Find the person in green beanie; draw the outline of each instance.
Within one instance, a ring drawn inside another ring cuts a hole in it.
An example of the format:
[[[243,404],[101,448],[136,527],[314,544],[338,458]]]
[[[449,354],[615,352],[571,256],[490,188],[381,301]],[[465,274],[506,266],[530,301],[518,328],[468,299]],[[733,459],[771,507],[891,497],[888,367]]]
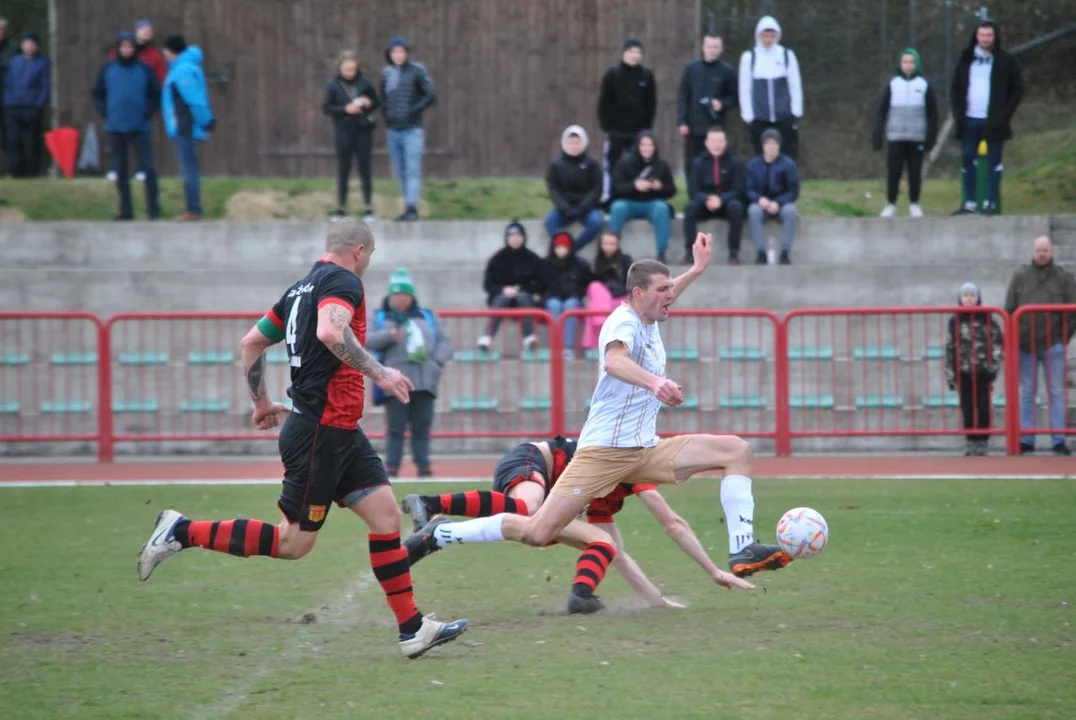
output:
[[[387,296],[375,314],[373,328],[367,335],[366,346],[386,366],[398,370],[414,384],[408,404],[374,390],[374,403],[385,406],[387,417],[386,467],[390,476],[398,475],[403,453],[405,431],[410,428],[412,457],[421,478],[433,475],[429,453],[429,441],[435,408],[435,400],[442,372],[452,355],[451,339],[433,311],[422,307],[417,301],[413,278],[406,268],[397,268],[390,277]]]

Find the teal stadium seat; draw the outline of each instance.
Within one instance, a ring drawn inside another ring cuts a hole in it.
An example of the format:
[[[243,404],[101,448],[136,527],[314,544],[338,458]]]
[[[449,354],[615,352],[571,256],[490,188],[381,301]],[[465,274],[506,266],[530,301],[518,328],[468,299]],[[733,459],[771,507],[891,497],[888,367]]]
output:
[[[497,362],[501,360],[501,352],[498,350],[492,350],[488,352],[482,350],[468,348],[456,350],[453,355],[453,361],[459,363],[486,363]]]
[[[56,400],[42,402],[40,409],[42,414],[82,414],[91,412],[93,406],[91,402],[87,400]]]
[[[53,353],[50,357],[50,361],[52,365],[61,366],[86,366],[97,365],[98,357],[96,352],[72,352],[68,353]]]
[[[180,402],[178,407],[181,413],[198,413],[213,414],[226,413],[229,411],[230,405],[227,401],[218,399],[188,399]]]
[[[833,351],[831,347],[825,346],[793,346],[788,348],[788,354],[789,360],[796,361],[831,361],[833,358]]]
[[[450,399],[450,412],[485,412],[498,410],[499,402],[495,397],[480,397],[459,397]]]
[[[129,400],[114,400],[112,406],[112,410],[114,414],[153,414],[159,412],[159,403],[154,399],[131,399]]]
[[[791,409],[810,410],[832,410],[835,406],[835,400],[833,395],[826,394],[820,395],[794,395],[789,398],[789,405]]]
[[[731,396],[720,396],[718,403],[719,407],[725,409],[764,409],[767,405],[766,398],[756,395],[733,395]]]
[[[267,364],[276,365],[285,365],[289,364],[289,360],[287,352],[284,350],[276,348],[269,350],[266,354],[266,360]]]
[[[118,357],[118,361],[120,365],[129,366],[146,366],[167,365],[168,361],[168,354],[163,352],[145,351],[133,351],[129,352],[121,352]]]
[[[192,365],[232,365],[235,361],[235,353],[231,351],[193,351],[188,354],[188,362]]]
[[[955,408],[959,407],[959,397],[954,393],[950,393],[945,395],[936,394],[927,395],[922,397],[922,402],[925,407],[932,408]]]
[[[539,348],[535,349],[523,349],[520,357],[523,362],[533,363],[534,362],[549,362],[551,357],[549,348]]]
[[[522,398],[520,405],[520,409],[526,411],[547,411],[551,409],[552,405],[551,398],[547,396],[532,396]]]
[[[900,358],[900,349],[892,346],[860,346],[853,349],[853,358],[857,360],[895,360]]]
[[[938,345],[931,345],[921,351],[920,356],[922,360],[939,360],[945,358],[945,350],[944,346]]]
[[[897,409],[903,407],[903,397],[895,395],[857,395],[855,399],[855,406],[859,409]]]
[[[0,415],[17,415],[20,413],[21,409],[20,403],[16,401],[0,401]]]
[[[723,361],[759,361],[765,358],[764,351],[760,348],[752,346],[735,346],[719,350],[719,359]]]
[[[684,396],[684,402],[678,406],[668,406],[663,404],[660,406],[660,410],[681,411],[696,411],[700,409],[700,401],[698,396],[693,394],[688,394]]]
[[[700,357],[698,349],[693,347],[677,347],[676,346],[666,348],[666,360],[669,362],[698,362]]]
[[[5,366],[23,366],[30,364],[31,356],[29,352],[5,352],[0,354],[0,365]]]

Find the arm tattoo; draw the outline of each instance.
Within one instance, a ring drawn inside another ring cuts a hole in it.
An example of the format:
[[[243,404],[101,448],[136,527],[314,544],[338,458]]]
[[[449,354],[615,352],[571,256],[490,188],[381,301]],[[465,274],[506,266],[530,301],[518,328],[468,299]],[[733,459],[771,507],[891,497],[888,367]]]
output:
[[[329,307],[329,321],[331,326],[341,330],[349,326],[351,316],[338,305],[332,303]]]
[[[363,348],[354,334],[350,327],[345,327],[342,341],[332,345],[330,349],[335,356],[351,367],[376,380],[381,378],[385,372],[384,366],[380,363]]]
[[[264,380],[266,360],[262,353],[246,371],[246,377],[251,399],[256,402],[267,398],[267,394]]]

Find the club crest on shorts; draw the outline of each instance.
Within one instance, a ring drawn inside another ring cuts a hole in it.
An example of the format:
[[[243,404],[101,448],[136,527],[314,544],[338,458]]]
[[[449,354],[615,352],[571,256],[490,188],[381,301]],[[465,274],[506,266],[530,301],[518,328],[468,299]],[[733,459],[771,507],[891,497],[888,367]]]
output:
[[[309,507],[308,514],[308,518],[310,522],[315,522],[315,523],[323,521],[326,515],[327,510],[327,506],[323,505],[314,505]]]

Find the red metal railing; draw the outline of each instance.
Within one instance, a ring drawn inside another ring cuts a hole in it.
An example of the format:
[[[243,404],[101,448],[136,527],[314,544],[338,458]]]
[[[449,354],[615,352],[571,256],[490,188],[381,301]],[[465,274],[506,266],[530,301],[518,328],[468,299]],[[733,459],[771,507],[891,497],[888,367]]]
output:
[[[1034,445],[1036,435],[1049,435],[1051,443],[1064,442],[1066,436],[1076,432],[1069,418],[1070,386],[1076,384],[1076,355],[1069,347],[1076,332],[1076,305],[1042,304],[1019,307],[1013,314],[1008,335],[1007,356],[1014,359],[1006,378],[1007,395],[1011,398],[1009,424],[1014,430],[1008,437],[1008,450],[1010,454],[1019,452],[1022,444]],[[1045,413],[1047,425],[1040,424]]]

